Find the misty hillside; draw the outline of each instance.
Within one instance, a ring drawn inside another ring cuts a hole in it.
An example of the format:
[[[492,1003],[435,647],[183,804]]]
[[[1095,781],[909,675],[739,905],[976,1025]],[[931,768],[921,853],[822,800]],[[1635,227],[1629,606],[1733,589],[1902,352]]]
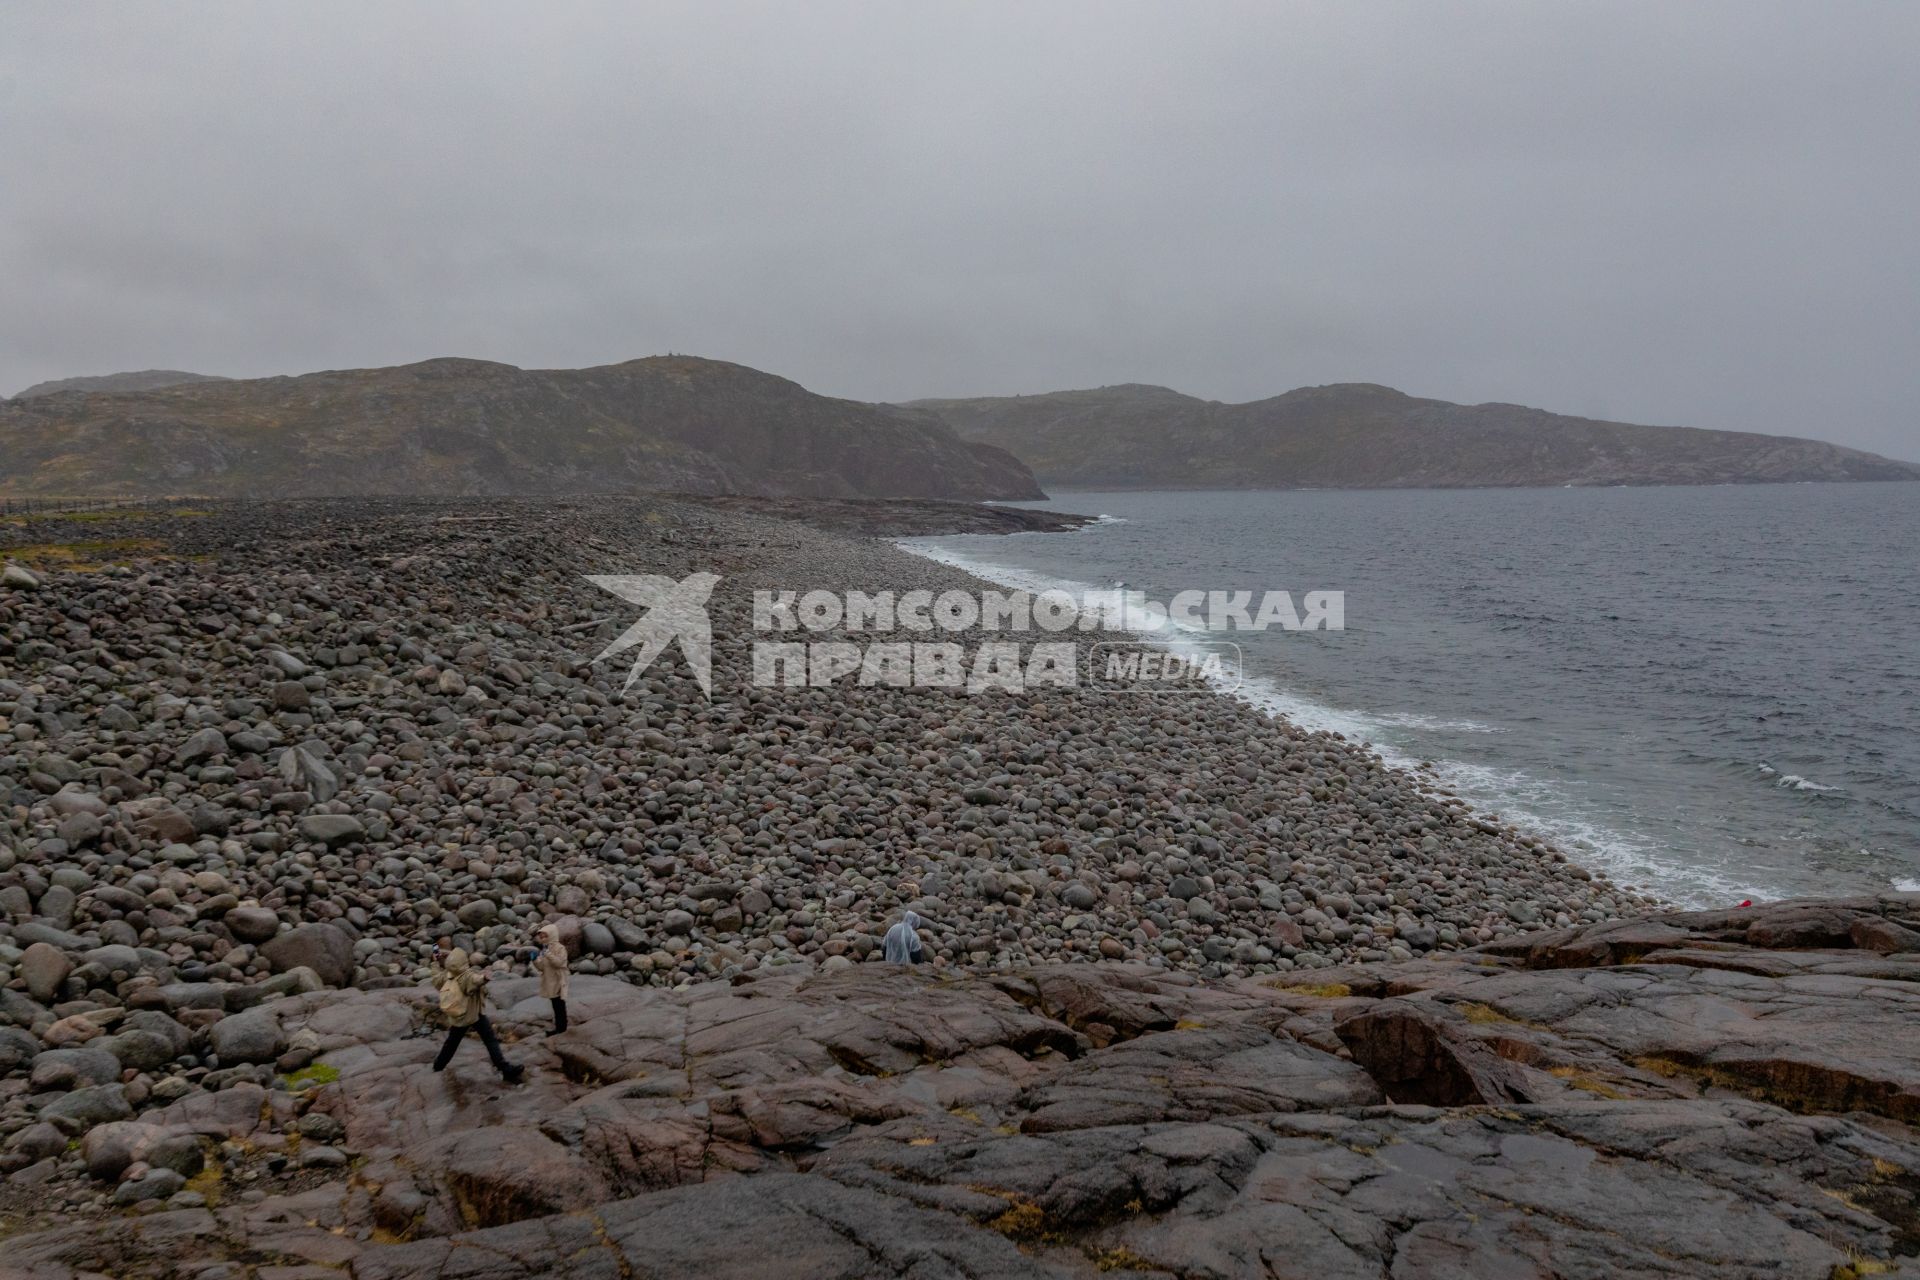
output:
[[[1920,479],[1920,466],[1809,439],[1590,420],[1509,404],[1462,405],[1412,396],[1375,384],[1338,384],[1300,389],[1243,405],[1201,400],[1163,387],[1129,384],[1028,396],[922,400],[910,406],[936,413],[966,439],[1005,448],[1026,463],[1043,484],[1122,488],[1411,487],[1738,483],[1787,481]]]
[[[0,492],[74,495],[130,493],[257,496],[549,494],[671,489],[706,493],[1014,499],[1042,496],[1026,466],[996,448],[962,441],[938,417],[923,411],[826,398],[783,378],[724,362],[674,355],[577,370],[526,370],[494,362],[448,358],[395,367],[318,372],[299,376],[191,383],[152,390],[37,396],[0,403]]]
[[[95,376],[74,377],[37,383],[17,393],[16,400],[68,391],[88,392],[101,391],[143,391],[193,383],[229,381],[222,377],[175,370],[160,370],[156,369]]]

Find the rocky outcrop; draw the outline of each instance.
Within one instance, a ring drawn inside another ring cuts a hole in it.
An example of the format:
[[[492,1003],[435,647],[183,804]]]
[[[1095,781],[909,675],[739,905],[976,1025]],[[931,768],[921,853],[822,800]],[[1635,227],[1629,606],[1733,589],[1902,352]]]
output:
[[[575,979],[575,1028],[552,1036],[531,979],[500,980],[497,1021],[529,1073],[521,1086],[500,1084],[475,1047],[434,1075],[426,990],[323,991],[268,1001],[255,1011],[319,1055],[306,1077],[201,1090],[97,1129],[71,1154],[29,1131],[15,1145],[46,1153],[16,1174],[44,1201],[79,1188],[82,1219],[40,1219],[8,1241],[8,1275],[136,1277],[344,1274],[363,1280],[645,1275],[922,1276],[1817,1277],[1893,1274],[1920,1256],[1920,1138],[1910,1126],[1920,1088],[1920,951],[1884,945],[1920,925],[1920,894],[1691,914],[1535,933],[1444,957],[1221,982],[1103,962],[970,976],[868,965],[658,991],[587,976]]]
[[[1462,405],[1410,396],[1373,383],[1303,387],[1266,400],[1237,404],[1200,400],[1162,387],[1128,385],[1027,396],[917,401],[912,406],[938,415],[967,439],[1004,448],[1027,462],[1042,483],[1095,488],[1348,488],[1706,484],[1805,481],[1920,479],[1920,466],[1814,440],[1740,432],[1639,425],[1577,418],[1512,404]]]
[[[675,356],[576,370],[527,370],[483,360],[441,359],[390,368],[329,371],[290,377],[195,382],[152,389],[37,395],[0,403],[0,428],[9,444],[0,462],[0,493],[185,494],[234,497],[443,494],[533,495],[673,490],[837,497],[1032,498],[1043,496],[1023,464],[996,447],[963,441],[931,413],[816,396],[792,381],[724,362]]]

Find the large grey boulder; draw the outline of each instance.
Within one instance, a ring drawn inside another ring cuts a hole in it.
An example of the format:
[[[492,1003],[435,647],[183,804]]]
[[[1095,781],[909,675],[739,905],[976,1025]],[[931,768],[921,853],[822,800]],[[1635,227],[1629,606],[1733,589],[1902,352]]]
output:
[[[222,1065],[269,1062],[275,1060],[284,1049],[286,1041],[278,1020],[269,1013],[256,1010],[224,1018],[213,1025],[210,1034],[211,1047]]]
[[[308,791],[316,802],[324,802],[333,798],[340,790],[340,778],[327,746],[317,740],[309,740],[287,748],[282,754],[279,763],[279,771],[283,779],[297,789]]]
[[[33,1059],[30,1075],[30,1086],[37,1091],[61,1091],[108,1083],[119,1079],[122,1064],[112,1054],[96,1047],[81,1047],[47,1049]]]
[[[92,1046],[113,1054],[123,1066],[142,1071],[153,1071],[165,1066],[188,1049],[191,1034],[187,1028],[156,1010],[142,1010],[131,1014],[119,1024],[116,1033],[102,1038]]]
[[[128,1120],[101,1124],[88,1131],[80,1142],[80,1153],[91,1177],[105,1181],[117,1180],[129,1166],[142,1157],[140,1153],[148,1141],[166,1132],[163,1128],[152,1124]]]
[[[351,980],[354,964],[353,941],[344,930],[327,923],[306,923],[274,938],[259,948],[277,974],[303,967],[310,969],[330,986],[344,986]]]
[[[132,1118],[134,1111],[127,1098],[125,1086],[118,1083],[98,1085],[66,1093],[40,1110],[39,1118],[71,1134],[82,1134],[98,1124]]]
[[[42,1004],[52,1003],[72,968],[72,961],[63,951],[45,942],[36,942],[26,948],[17,967],[19,974],[26,984],[29,994]]]
[[[44,1048],[32,1033],[18,1027],[0,1027],[0,1073],[11,1073],[30,1063]]]
[[[226,752],[228,748],[226,738],[218,728],[209,726],[198,731],[188,738],[174,754],[174,764],[183,767],[198,764]]]
[[[127,1206],[150,1200],[164,1200],[181,1190],[185,1186],[186,1178],[174,1170],[162,1168],[153,1168],[139,1178],[123,1183],[116,1189],[113,1199],[116,1205]]]
[[[279,932],[280,920],[276,913],[264,907],[244,905],[229,909],[221,919],[236,940],[251,944],[266,943]]]
[[[363,823],[353,815],[327,814],[311,814],[302,818],[298,824],[299,833],[306,839],[332,847],[364,838],[365,830]]]

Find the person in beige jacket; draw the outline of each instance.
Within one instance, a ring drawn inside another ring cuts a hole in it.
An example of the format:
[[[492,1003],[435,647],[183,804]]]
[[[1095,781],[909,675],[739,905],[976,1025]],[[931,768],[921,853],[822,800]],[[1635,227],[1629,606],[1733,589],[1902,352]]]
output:
[[[534,934],[534,940],[541,945],[532,958],[533,967],[539,978],[541,996],[551,1002],[554,1018],[554,1033],[566,1032],[568,1024],[567,1000],[570,984],[570,965],[568,953],[555,926],[548,924],[540,927]]]
[[[464,949],[453,948],[435,968],[432,977],[439,996],[439,1008],[449,1026],[448,1035],[432,1066],[436,1073],[444,1070],[469,1028],[477,1032],[494,1066],[507,1083],[517,1083],[525,1069],[506,1060],[492,1026],[484,1011],[488,975],[472,965],[470,956]]]

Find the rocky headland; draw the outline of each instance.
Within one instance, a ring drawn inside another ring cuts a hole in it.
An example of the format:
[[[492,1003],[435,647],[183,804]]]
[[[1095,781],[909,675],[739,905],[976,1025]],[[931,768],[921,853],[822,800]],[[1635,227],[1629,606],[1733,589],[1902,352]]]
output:
[[[1516,486],[1676,485],[1920,479],[1920,465],[1806,438],[1593,420],[1505,402],[1465,405],[1411,395],[1377,384],[1349,383],[1295,389],[1263,400],[1235,404],[1204,400],[1163,387],[1134,384],[1032,395],[915,401],[909,406],[937,414],[968,440],[1000,447],[1023,459],[1043,484],[1092,488],[1430,488]]]
[[[1338,736],[1304,731],[1226,698],[1120,699],[1095,686],[979,696],[875,687],[751,688],[750,591],[978,587],[961,573],[871,540],[760,513],[671,498],[224,503],[17,519],[0,527],[0,795],[9,823],[0,858],[0,1208],[9,1237],[0,1273],[42,1276],[1027,1275],[1867,1275],[1914,1255],[1920,905],[1912,896],[1674,916]],[[496,1016],[529,1080],[502,1086],[475,1047],[434,1076],[426,959],[442,933],[490,959],[552,922],[575,957],[575,1026],[550,1036],[529,979],[502,974]],[[626,662],[591,660],[636,611],[581,575],[716,572],[712,699],[672,653],[625,688]],[[936,963],[905,972],[877,965],[879,934],[910,905]]]

